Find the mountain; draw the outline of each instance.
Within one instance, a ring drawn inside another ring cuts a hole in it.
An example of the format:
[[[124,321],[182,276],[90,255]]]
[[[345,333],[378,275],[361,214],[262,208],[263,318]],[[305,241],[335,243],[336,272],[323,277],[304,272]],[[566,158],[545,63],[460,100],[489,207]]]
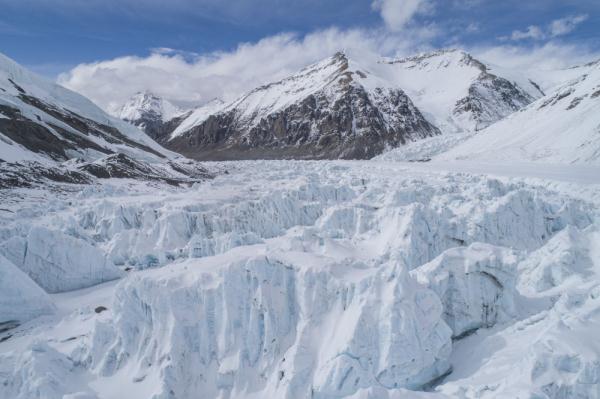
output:
[[[122,107],[119,112],[118,117],[123,120],[129,122],[143,130],[147,135],[154,139],[158,139],[170,133],[169,122],[174,119],[176,120],[188,113],[179,108],[167,100],[157,96],[147,91],[137,93],[128,100]]]
[[[439,157],[445,160],[470,159],[490,161],[536,161],[548,163],[590,163],[600,165],[600,81],[600,62],[586,66],[583,74],[567,83],[562,85],[522,110],[480,132],[480,133]]]
[[[204,169],[199,165],[191,167],[188,160],[162,147],[137,128],[119,119],[111,117],[86,98],[32,73],[0,53],[0,187],[17,186],[28,186],[35,182],[50,181],[81,183],[93,182],[100,173],[93,175],[85,171],[89,163],[100,164],[119,169],[154,165],[154,170],[160,170],[162,174],[149,176],[150,179],[173,179],[180,181],[195,180]],[[194,170],[190,176],[175,169]],[[106,170],[102,175],[110,175],[110,171]]]
[[[462,50],[442,50],[400,59],[381,61],[377,71],[403,89],[425,116],[445,133],[480,130],[516,111],[543,95],[542,91],[534,82],[511,71],[505,71],[487,65]]]
[[[440,134],[439,130],[428,121],[400,88],[366,70],[340,52],[333,56],[308,67],[285,79],[255,89],[236,100],[219,108],[213,113],[198,111],[183,121],[175,133],[165,144],[168,148],[193,158],[203,160],[251,159],[283,159],[287,158],[306,159],[365,159],[381,153],[384,149],[415,140]]]

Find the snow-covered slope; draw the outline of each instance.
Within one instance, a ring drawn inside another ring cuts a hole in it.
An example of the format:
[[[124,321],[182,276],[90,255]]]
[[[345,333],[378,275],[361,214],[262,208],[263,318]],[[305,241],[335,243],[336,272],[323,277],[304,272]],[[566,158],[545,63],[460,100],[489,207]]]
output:
[[[211,115],[217,113],[225,106],[225,102],[219,99],[214,99],[200,107],[196,108],[186,117],[180,123],[169,136],[168,139],[173,138],[182,134],[188,131],[194,127],[204,122]]]
[[[26,185],[44,180],[75,183],[88,183],[94,179],[82,170],[86,164],[102,160],[113,163],[127,159],[135,160],[138,167],[143,164],[154,165],[165,172],[163,178],[183,181],[191,176],[185,174],[186,167],[180,168],[172,165],[187,163],[184,158],[162,147],[133,125],[108,115],[86,98],[38,76],[28,71],[0,53],[0,188]],[[121,167],[127,166],[121,161]]]
[[[385,60],[379,64],[381,73],[404,90],[425,115],[430,120],[445,133],[479,130],[518,110],[543,94],[532,82],[525,78],[516,79],[502,76],[501,72],[479,61],[466,52],[459,50],[442,50],[397,60]]]
[[[400,88],[366,70],[340,52],[333,56],[311,66],[284,80],[260,87],[225,105],[212,114],[202,111],[193,114],[185,121],[166,144],[170,148],[197,159],[315,158],[369,158],[380,153],[387,147],[394,147],[406,142],[439,134],[439,130],[428,122]]]
[[[490,161],[531,161],[551,163],[585,163],[600,164],[600,62],[588,67],[586,72],[568,83],[561,86],[522,110],[491,126],[464,143],[439,156],[439,160],[472,159]]]
[[[11,157],[13,161],[17,158],[9,149],[18,148],[16,152],[22,153],[23,159],[30,159],[36,156],[23,153],[24,148],[35,154],[54,160],[64,160],[77,157],[89,160],[98,158],[109,153],[122,152],[143,159],[154,160],[158,158],[165,158],[172,154],[157,144],[138,129],[116,118],[111,117],[86,98],[38,76],[28,71],[4,55],[0,55],[0,132],[3,144],[0,159]]]

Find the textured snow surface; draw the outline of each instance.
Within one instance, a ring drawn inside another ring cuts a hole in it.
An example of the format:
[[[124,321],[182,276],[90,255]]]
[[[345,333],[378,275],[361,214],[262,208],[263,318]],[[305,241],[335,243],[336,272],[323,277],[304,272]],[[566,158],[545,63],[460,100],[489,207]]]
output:
[[[560,86],[529,106],[480,132],[476,136],[437,158],[442,160],[463,159],[489,161],[529,161],[551,163],[586,163],[600,165],[600,89],[600,62],[587,67],[586,73]]]
[[[0,398],[197,398],[200,391],[205,398],[598,398],[600,378],[600,345],[596,339],[600,326],[600,218],[600,178],[579,184],[539,177],[539,170],[520,168],[521,177],[502,177],[502,164],[493,176],[452,171],[452,165],[373,161],[329,162],[256,161],[223,164],[230,172],[189,188],[153,188],[131,181],[109,181],[76,194],[27,189],[4,191],[0,248],[8,259],[17,259],[24,241],[37,248],[38,263],[78,265],[116,265],[127,272],[123,279],[78,291],[51,295],[58,312],[8,331],[12,336],[0,343]],[[561,169],[568,176],[570,165]]]

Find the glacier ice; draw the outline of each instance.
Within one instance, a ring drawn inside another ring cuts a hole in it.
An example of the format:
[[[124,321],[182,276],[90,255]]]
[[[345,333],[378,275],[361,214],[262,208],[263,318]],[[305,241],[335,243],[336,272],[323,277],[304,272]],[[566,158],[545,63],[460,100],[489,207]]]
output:
[[[122,277],[122,272],[106,257],[105,253],[85,241],[42,226],[33,226],[25,238],[13,236],[3,244],[0,250],[47,292],[54,293],[80,289]]]
[[[43,323],[0,343],[1,371],[0,397],[40,397],[36,391],[76,398],[118,398],[122,391],[132,398],[196,398],[199,392],[214,398],[401,398],[573,397],[592,397],[598,374],[599,348],[591,338],[598,327],[597,300],[600,296],[598,273],[597,194],[594,188],[576,191],[571,186],[537,180],[496,178],[462,173],[426,172],[399,164],[378,162],[256,162],[229,163],[230,173],[190,188],[153,188],[111,181],[88,189],[76,196],[45,193],[42,201],[14,202],[15,212],[1,214],[0,252],[22,270],[64,270],[78,282],[72,286],[52,273],[33,279],[48,290],[65,291],[105,282],[111,269],[120,282],[51,296],[61,311],[51,328]],[[78,308],[73,298],[86,298]]]
[[[0,254],[0,328],[3,323],[14,322],[24,322],[44,314],[51,314],[54,310],[54,306],[49,296],[22,271],[5,257]]]
[[[114,321],[95,330],[89,356],[92,367],[104,376],[112,376],[125,367],[140,380],[159,369],[162,382],[161,391],[156,398],[187,398],[200,391],[209,396],[230,395],[273,395],[279,397],[342,397],[373,385],[382,385],[389,388],[417,388],[448,371],[447,358],[450,352],[450,329],[439,319],[443,308],[434,294],[410,279],[401,268],[391,267],[359,271],[355,281],[348,281],[325,269],[290,264],[271,256],[248,258],[244,255],[233,259],[223,259],[223,266],[210,268],[205,262],[189,261],[175,267],[166,274],[159,270],[146,277],[125,280],[116,290]],[[347,265],[348,273],[355,273],[351,265]],[[194,369],[192,376],[184,371]]]
[[[515,314],[513,299],[518,295],[515,288],[516,282],[516,272],[518,256],[509,249],[492,246],[488,244],[476,243],[468,247],[455,248],[447,250],[431,262],[417,268],[413,272],[418,281],[422,283],[434,291],[442,301],[444,309],[444,320],[452,330],[454,338],[462,337],[482,327],[490,328],[500,321],[510,320]]]

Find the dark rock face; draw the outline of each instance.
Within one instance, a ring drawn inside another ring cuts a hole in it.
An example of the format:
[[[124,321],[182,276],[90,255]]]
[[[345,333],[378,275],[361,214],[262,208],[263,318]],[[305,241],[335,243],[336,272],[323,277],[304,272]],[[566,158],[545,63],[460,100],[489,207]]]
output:
[[[14,163],[6,162],[0,160],[0,189],[5,189],[19,187],[32,187],[38,185],[45,185],[49,182],[59,183],[82,184],[91,184],[93,181],[93,177],[83,172],[75,170],[69,170],[64,168],[54,167],[31,161]]]
[[[349,71],[348,60],[342,55],[336,55],[333,60],[337,69],[335,79],[325,88],[309,95],[281,109],[258,117],[254,113],[250,118],[236,107],[213,115],[191,130],[164,143],[166,147],[192,158],[200,160],[269,159],[368,159],[379,154],[389,147],[395,147],[408,141],[441,134],[439,130],[428,122],[401,89],[379,88],[368,90],[360,84],[360,79],[367,77],[359,71]],[[272,85],[259,88],[255,91],[268,91]],[[256,123],[249,123],[249,119],[256,120]],[[273,85],[282,85],[282,81]]]
[[[134,159],[124,154],[114,154],[91,163],[85,163],[77,167],[77,169],[88,174],[101,179],[116,178],[129,178],[138,180],[155,181],[163,182],[172,185],[186,184],[190,183],[199,182],[213,177],[207,170],[196,163],[192,161],[185,162],[169,161],[162,167],[154,166],[142,161]]]
[[[213,178],[215,176],[195,161],[183,159],[170,160],[159,166],[150,164],[143,161],[134,159],[124,154],[112,154],[93,162],[86,162],[74,160],[55,166],[45,165],[35,161],[11,162],[0,161],[0,189],[23,187],[46,186],[50,183],[89,184],[97,183],[98,179],[123,178],[164,183],[175,186],[191,184]]]
[[[151,114],[145,115],[141,118],[134,121],[126,120],[142,130],[150,137],[160,144],[165,145],[171,134],[189,114],[189,113],[183,115],[164,122],[160,116],[156,114]]]
[[[458,101],[454,110],[455,115],[459,115],[465,113],[470,113],[473,119],[477,121],[476,130],[480,130],[505,117],[523,108],[535,100],[533,97],[509,81],[505,79],[489,73],[484,69],[480,76],[469,88],[469,92],[468,96]]]
[[[165,156],[145,145],[130,139],[114,127],[101,124],[76,114],[70,111],[58,108],[25,94],[21,94],[19,98],[24,102],[36,108],[68,126],[72,131],[51,123],[44,123],[39,119],[29,119],[24,116],[19,109],[4,105],[0,105],[0,112],[8,118],[0,118],[0,131],[10,139],[35,153],[44,153],[54,160],[63,161],[71,158],[65,151],[72,150],[91,149],[107,155],[114,152],[89,139],[93,136],[100,138],[111,144],[123,144],[146,151],[162,158]]]

